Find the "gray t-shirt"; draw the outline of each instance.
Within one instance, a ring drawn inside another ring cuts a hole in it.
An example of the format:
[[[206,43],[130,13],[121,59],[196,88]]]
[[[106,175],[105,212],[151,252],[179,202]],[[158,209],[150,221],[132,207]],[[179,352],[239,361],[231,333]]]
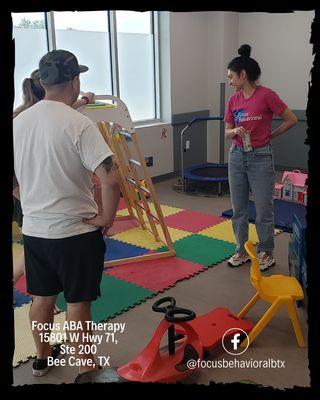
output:
[[[42,100],[17,116],[13,121],[14,153],[14,169],[20,188],[21,205],[24,216],[23,220],[22,233],[29,236],[54,239],[72,236],[98,229],[82,222],[82,218],[91,218],[97,213],[98,209],[93,197],[92,174],[102,161],[113,153],[104,140],[99,130],[91,120],[69,106],[61,102],[49,100]]]

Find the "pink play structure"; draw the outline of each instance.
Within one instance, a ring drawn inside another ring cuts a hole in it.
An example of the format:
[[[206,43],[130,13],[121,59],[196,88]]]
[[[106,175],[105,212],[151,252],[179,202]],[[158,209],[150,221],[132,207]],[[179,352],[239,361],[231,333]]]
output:
[[[299,170],[294,170],[292,171],[284,171],[282,176],[281,183],[276,183],[274,190],[274,198],[279,199],[301,203],[307,205],[307,187],[306,182],[308,175],[300,172]]]

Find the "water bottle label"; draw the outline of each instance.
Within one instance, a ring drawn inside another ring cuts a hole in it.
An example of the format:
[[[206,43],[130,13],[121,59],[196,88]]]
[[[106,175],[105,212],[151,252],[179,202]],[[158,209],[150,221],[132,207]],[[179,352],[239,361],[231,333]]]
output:
[[[252,151],[251,140],[250,133],[248,132],[247,131],[244,135],[243,140],[243,144],[244,150],[245,152]]]

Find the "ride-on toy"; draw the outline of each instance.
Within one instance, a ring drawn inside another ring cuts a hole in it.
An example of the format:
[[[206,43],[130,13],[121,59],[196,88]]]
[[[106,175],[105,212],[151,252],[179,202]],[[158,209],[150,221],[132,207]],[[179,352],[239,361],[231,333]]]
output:
[[[140,354],[129,363],[116,369],[110,368],[97,370],[84,373],[77,377],[75,383],[102,382],[123,382],[128,381],[151,382],[171,383],[183,380],[192,374],[197,368],[191,369],[187,366],[189,360],[202,361],[204,352],[208,352],[220,344],[223,336],[232,336],[232,331],[225,333],[232,328],[240,328],[248,334],[254,326],[252,322],[235,317],[227,308],[217,308],[204,315],[197,317],[193,311],[177,307],[174,297],[165,297],[154,303],[152,307],[153,311],[164,313],[164,318],[160,323],[151,340]],[[160,347],[163,337],[167,331],[168,343],[165,347]]]

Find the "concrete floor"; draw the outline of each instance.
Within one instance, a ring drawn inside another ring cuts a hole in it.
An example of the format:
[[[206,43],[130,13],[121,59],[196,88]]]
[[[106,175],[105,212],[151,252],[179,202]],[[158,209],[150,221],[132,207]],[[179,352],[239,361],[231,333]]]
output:
[[[98,348],[98,355],[110,355],[110,365],[115,367],[125,364],[137,355],[144,347],[150,339],[162,317],[157,313],[152,312],[151,307],[154,302],[164,296],[172,296],[176,298],[178,306],[193,309],[199,316],[217,307],[228,307],[235,315],[245,305],[254,292],[249,280],[249,262],[238,269],[232,269],[224,262],[192,278],[179,282],[176,286],[109,321],[112,322],[126,322],[126,330],[118,339],[118,344],[101,344]],[[262,368],[201,368],[183,382],[187,383],[207,384],[211,381],[226,383],[247,380],[266,386],[272,386],[276,388],[291,388],[295,386],[310,386],[307,349],[298,347],[291,323],[285,311],[281,309],[245,353],[237,357],[238,360],[280,360],[285,362],[285,368],[268,369]],[[187,209],[220,215],[222,211],[231,208],[230,197],[217,198],[197,197],[175,192],[172,186],[176,178],[155,184],[160,203]],[[35,384],[52,384],[72,383],[78,372],[76,367],[65,366],[52,368],[46,375],[40,378],[34,377],[31,370],[32,360],[14,369],[14,385]],[[271,269],[272,274],[288,274],[288,264],[287,259],[289,234],[283,233],[276,237],[275,255],[276,265]],[[256,304],[247,317],[256,323],[268,306],[262,302]],[[307,315],[305,307],[300,307],[298,312],[303,328],[304,335],[307,341]],[[229,360],[235,358],[225,353],[220,353],[216,359],[214,353],[209,356],[208,360]]]

